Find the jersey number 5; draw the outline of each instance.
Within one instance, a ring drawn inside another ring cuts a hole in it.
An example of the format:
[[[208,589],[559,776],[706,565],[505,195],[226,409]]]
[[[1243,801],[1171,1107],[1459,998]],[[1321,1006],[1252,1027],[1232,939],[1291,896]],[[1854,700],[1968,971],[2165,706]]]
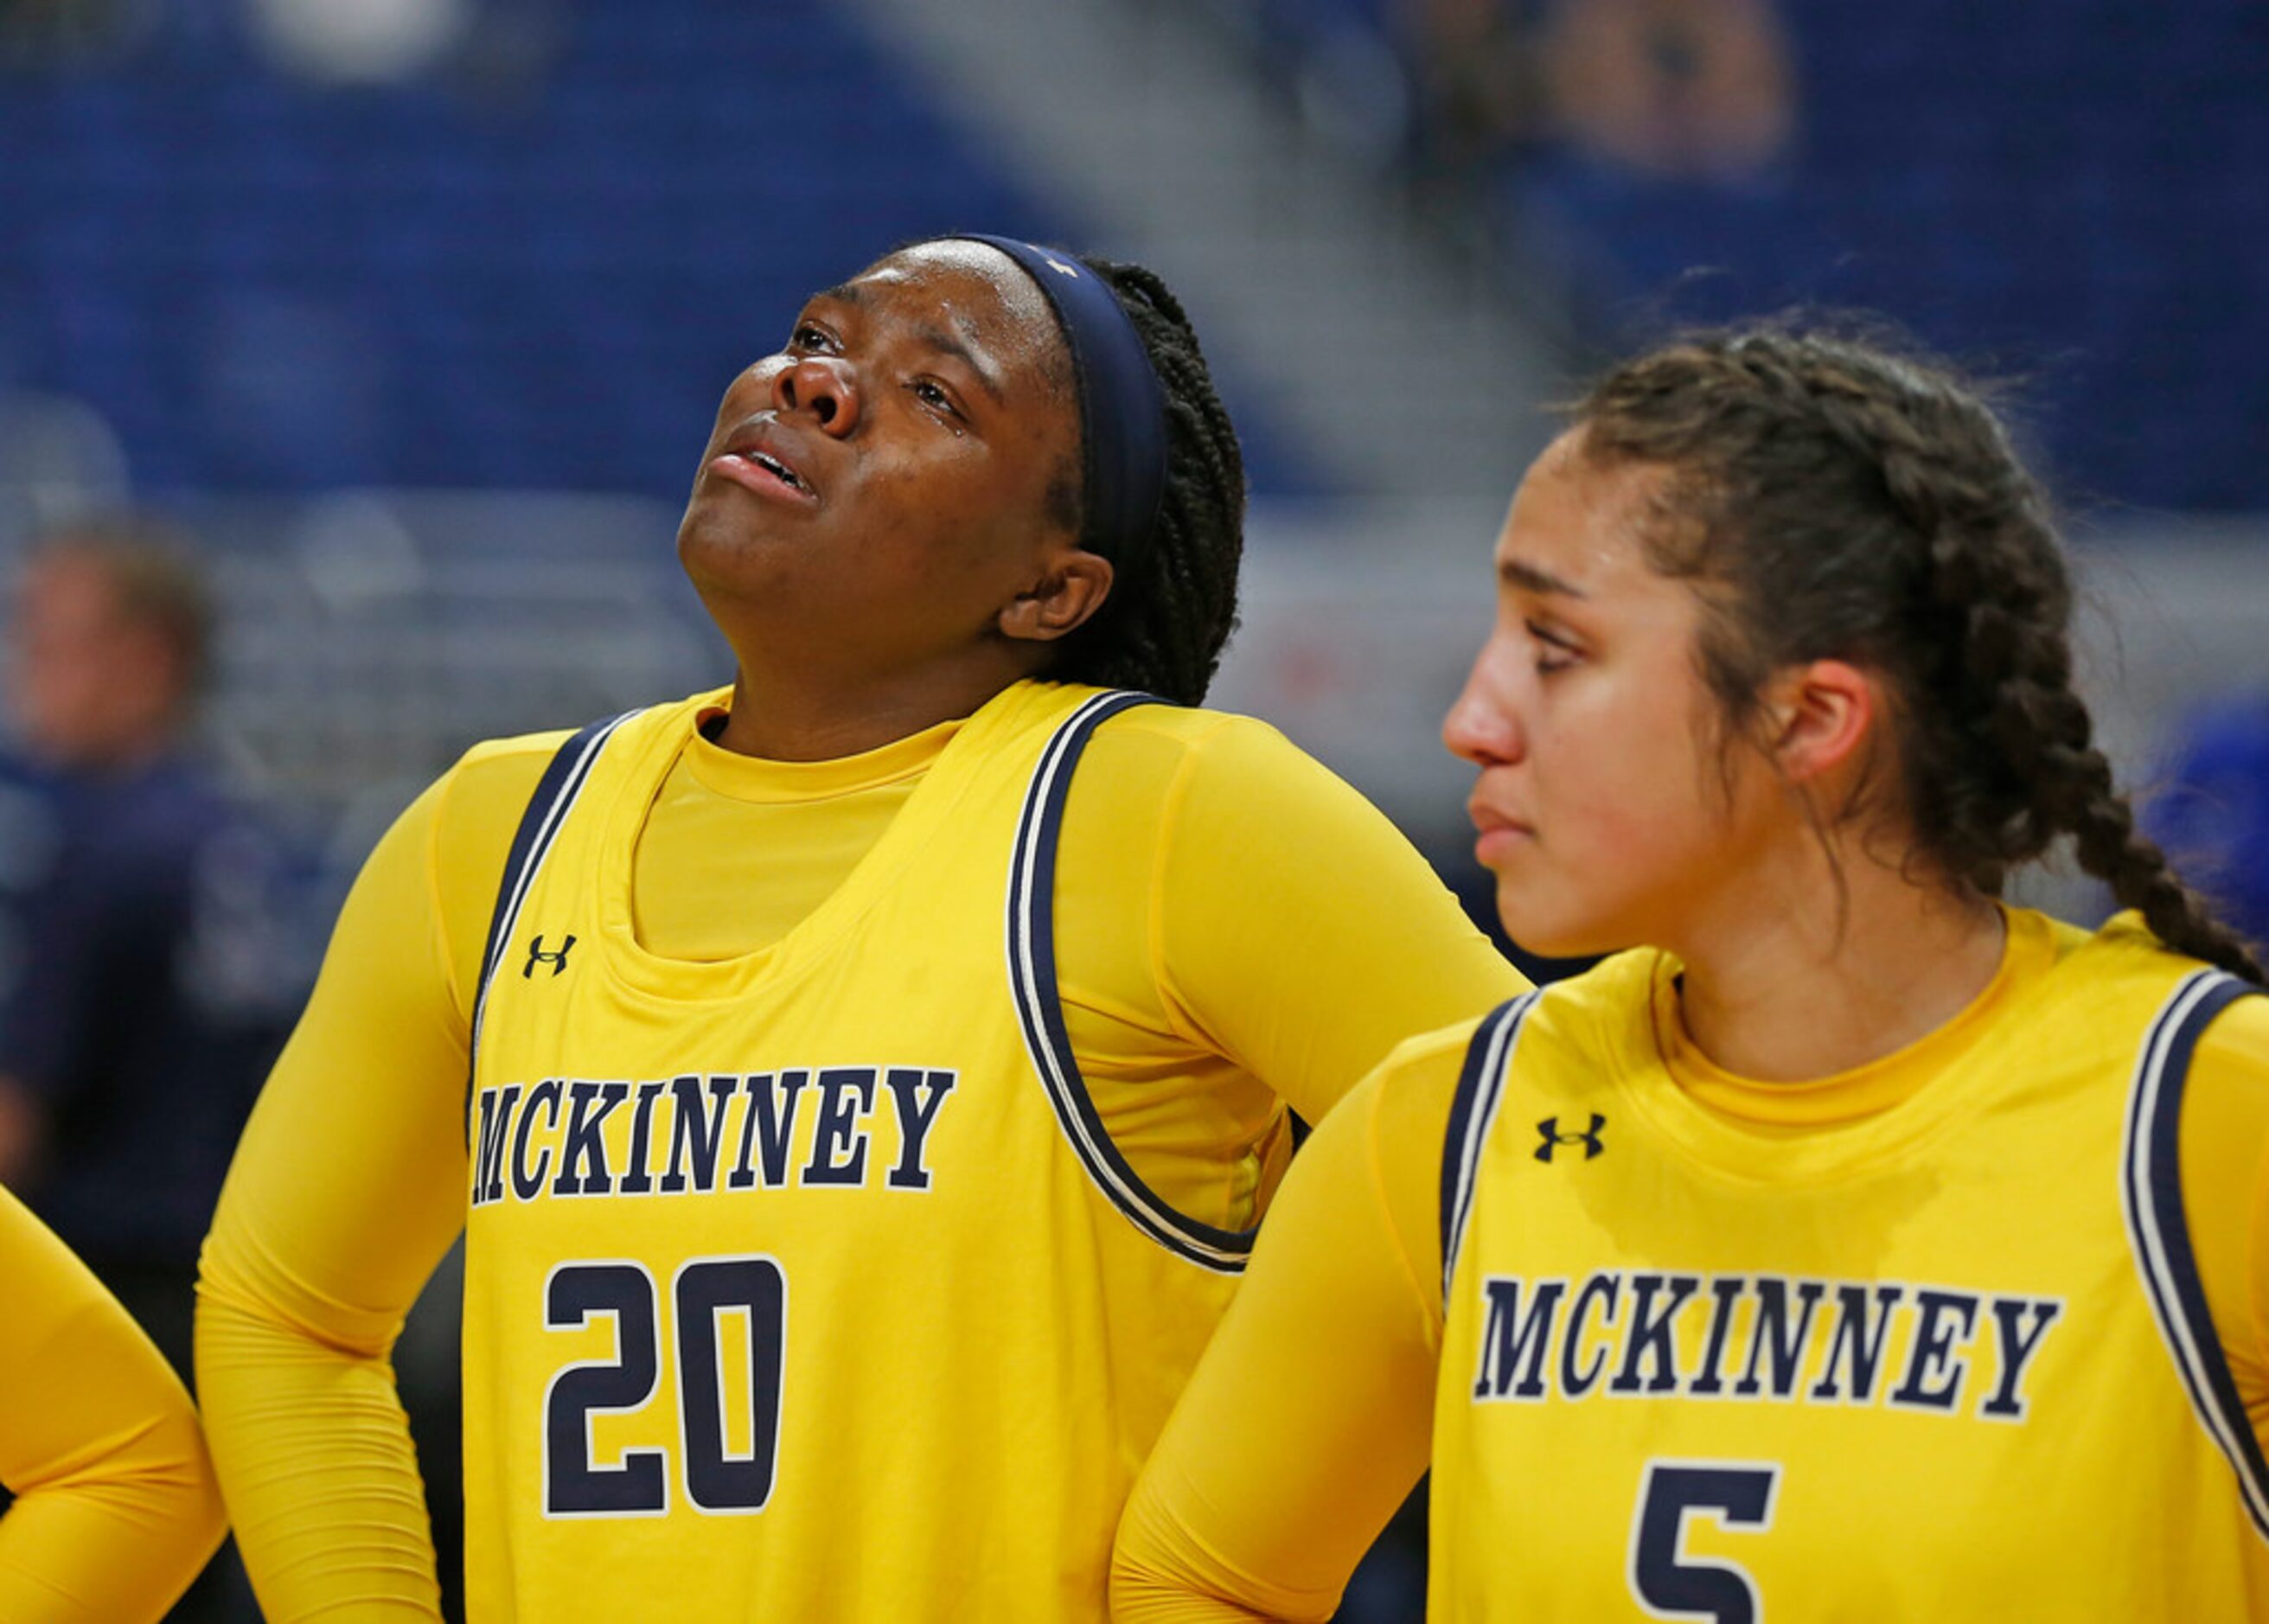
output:
[[[771,1257],[746,1256],[696,1259],[680,1266],[672,1284],[677,1376],[680,1454],[686,1497],[699,1510],[713,1515],[761,1511],[772,1494],[776,1461],[787,1300],[785,1274]],[[565,1263],[553,1268],[545,1287],[545,1324],[551,1330],[580,1330],[602,1317],[614,1322],[614,1356],[568,1365],[552,1377],[543,1400],[543,1515],[555,1517],[658,1516],[669,1508],[666,1450],[625,1450],[617,1465],[595,1464],[592,1420],[598,1414],[634,1412],[649,1404],[660,1386],[661,1350],[656,1281],[644,1265],[634,1260]],[[744,1381],[749,1421],[746,1450],[728,1447],[728,1380]],[[729,1334],[737,1322],[745,1326],[745,1372],[731,1368],[742,1338]]]
[[[1774,1463],[1650,1460],[1643,1478],[1632,1539],[1630,1583],[1645,1613],[1657,1618],[1709,1620],[1712,1624],[1759,1624],[1763,1607],[1754,1581],[1741,1568],[1728,1562],[1688,1561],[1681,1554],[1689,1513],[1713,1514],[1727,1526],[1760,1532],[1769,1529],[1781,1468]]]

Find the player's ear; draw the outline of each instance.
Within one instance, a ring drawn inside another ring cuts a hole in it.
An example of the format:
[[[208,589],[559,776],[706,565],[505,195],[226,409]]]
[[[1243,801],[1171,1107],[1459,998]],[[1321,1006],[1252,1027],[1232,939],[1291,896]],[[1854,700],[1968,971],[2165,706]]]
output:
[[[1878,683],[1868,672],[1843,661],[1820,660],[1787,669],[1770,683],[1765,698],[1771,752],[1789,783],[1805,784],[1830,779],[1841,770],[1860,765],[1865,747],[1884,707]]]
[[[1001,608],[996,621],[1002,634],[1016,640],[1044,642],[1060,639],[1090,620],[1106,599],[1113,580],[1112,565],[1099,555],[1070,543],[1051,548],[1043,558],[1039,575]]]

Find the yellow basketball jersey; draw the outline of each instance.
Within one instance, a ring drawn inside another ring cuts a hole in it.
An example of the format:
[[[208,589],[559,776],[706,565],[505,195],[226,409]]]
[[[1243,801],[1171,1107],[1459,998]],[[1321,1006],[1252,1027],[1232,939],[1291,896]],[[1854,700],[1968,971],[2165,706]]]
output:
[[[1476,1030],[1453,1105],[1442,1176],[1446,1324],[1435,1419],[1432,1616],[1441,1619],[2226,1620],[2269,1611],[2269,1481],[2199,1289],[2175,1174],[2176,1126],[2191,1045],[2244,985],[2167,952],[2125,919],[2093,937],[2013,911],[2010,999],[1916,1096],[1865,1120],[1779,1136],[1709,1111],[1666,1072],[1659,1034],[1675,1019],[1674,963],[1644,949],[1497,1010]]]
[[[663,707],[587,730],[561,750],[533,800],[506,870],[475,1017],[465,1327],[468,1598],[473,1620],[1067,1619],[1101,1617],[1111,1536],[1133,1476],[1228,1299],[1251,1238],[1188,1220],[1156,1199],[1111,1143],[1085,1094],[1057,1003],[1050,903],[1058,829],[1073,771],[1092,731],[1137,697],[1024,683],[991,702],[959,730],[881,838],[832,896],[771,949],[713,964],[658,959],[635,939],[629,876],[644,814],[708,698]]]

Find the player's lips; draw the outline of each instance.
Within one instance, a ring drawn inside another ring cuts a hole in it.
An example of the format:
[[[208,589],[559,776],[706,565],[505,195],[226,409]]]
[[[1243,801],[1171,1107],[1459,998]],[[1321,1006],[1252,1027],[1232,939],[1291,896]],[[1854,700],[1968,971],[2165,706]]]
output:
[[[760,417],[737,429],[707,466],[709,471],[767,498],[816,507],[820,494],[807,472],[808,454],[772,417]]]
[[[1485,867],[1490,867],[1535,838],[1534,826],[1482,801],[1478,795],[1468,801],[1468,815],[1479,833],[1475,845],[1476,859]]]

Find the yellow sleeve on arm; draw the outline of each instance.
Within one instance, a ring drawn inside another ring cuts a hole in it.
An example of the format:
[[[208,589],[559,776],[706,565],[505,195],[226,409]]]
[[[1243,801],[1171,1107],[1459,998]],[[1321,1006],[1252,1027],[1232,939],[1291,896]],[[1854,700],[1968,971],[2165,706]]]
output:
[[[1111,1617],[1125,1624],[1204,1624],[1204,1620],[1329,1619],[1355,1567],[1425,1468],[1429,1458],[1441,1324],[1437,1198],[1441,1144],[1468,1024],[1403,1046],[1328,1117],[1295,1162],[1261,1234],[1245,1281],[1138,1480],[1122,1519],[1112,1569]]]
[[[2184,1213],[2201,1282],[2218,1336],[2257,1437],[2269,1451],[2269,997],[2237,1000],[2209,1025],[2197,1044],[2184,1097],[2177,1146]]]
[[[239,1148],[202,1257],[196,1332],[197,1377],[211,1449],[246,1563],[267,1617],[276,1624],[314,1617],[439,1618],[435,1561],[416,1461],[389,1361],[393,1343],[417,1295],[462,1226],[467,1158],[462,1118],[469,1046],[465,998],[513,829],[550,751],[521,742],[478,749],[410,806],[372,853],[344,907],[307,1009],[271,1074]]]
[[[217,1548],[223,1531],[221,1502],[188,1395],[153,1345],[78,1259],[8,1192],[0,1190],[0,1275],[9,1299],[0,1319],[0,1480],[18,1497],[0,1523],[0,1617],[13,1624],[133,1624],[160,1619]]]
[[[1169,799],[1155,920],[1162,991],[1179,1016],[1315,1123],[1401,1039],[1479,1016],[1527,985],[1474,925],[1411,844],[1358,793],[1273,729],[1242,718],[1224,718],[1190,750]]]

